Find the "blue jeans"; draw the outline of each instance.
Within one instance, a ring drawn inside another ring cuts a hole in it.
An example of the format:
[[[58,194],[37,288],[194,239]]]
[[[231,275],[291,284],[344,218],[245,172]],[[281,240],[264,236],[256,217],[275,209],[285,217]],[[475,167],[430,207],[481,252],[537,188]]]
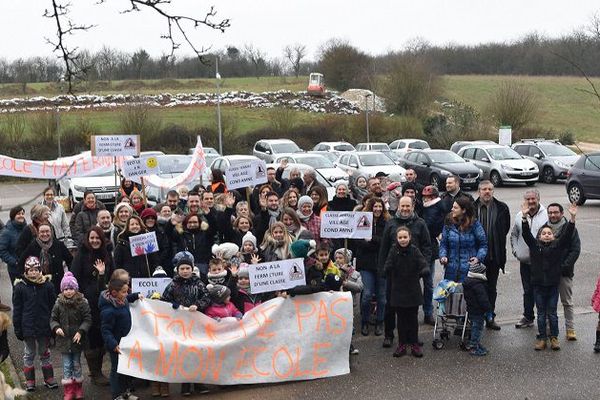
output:
[[[374,294],[376,297],[377,302],[376,317],[377,323],[382,323],[384,319],[384,313],[386,301],[385,292],[385,278],[379,277],[376,271],[362,270],[360,272],[363,284],[363,291],[361,295],[361,318],[362,324],[368,324],[369,322],[371,310],[371,300]]]
[[[71,352],[67,353],[62,353],[63,369],[63,376],[65,380],[74,379],[80,381],[82,378],[82,371],[80,359],[81,359],[81,352]]]
[[[118,365],[118,358],[119,354],[114,352],[115,351],[110,351],[111,369],[109,379],[112,397],[115,398],[124,393],[128,388],[127,386],[129,382],[128,377],[124,375],[117,373]]]
[[[430,264],[430,275],[423,277],[423,298],[424,296],[423,305],[423,312],[425,316],[432,316],[433,312],[433,306],[432,301],[434,286],[435,266],[436,262],[434,259]]]
[[[51,365],[49,346],[49,337],[30,337],[24,339],[24,352],[23,357],[24,367],[33,367],[36,354],[40,357],[40,363],[42,367]]]
[[[521,279],[523,290],[523,305],[524,309],[523,316],[530,321],[534,321],[534,292],[533,287],[531,284],[531,265],[524,263],[520,263],[520,271]]]
[[[559,331],[557,311],[557,307],[559,296],[558,286],[543,286],[535,285],[533,288],[536,306],[538,314],[537,318],[538,332],[537,339],[546,339],[547,337],[546,329],[547,319],[549,319],[551,336],[558,337]]]
[[[484,316],[482,315],[475,315],[469,314],[469,318],[471,322],[471,332],[469,344],[469,348],[475,348],[479,346],[483,334]]]

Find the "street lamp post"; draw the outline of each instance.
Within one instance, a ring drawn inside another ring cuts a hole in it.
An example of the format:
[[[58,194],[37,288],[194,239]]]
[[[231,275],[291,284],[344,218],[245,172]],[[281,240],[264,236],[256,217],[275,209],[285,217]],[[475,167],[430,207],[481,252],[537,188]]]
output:
[[[223,153],[222,142],[222,130],[221,123],[220,100],[220,83],[221,77],[218,70],[218,58],[216,58],[216,73],[215,78],[216,76],[217,98],[217,114],[218,132],[219,148],[219,152],[222,156]]]
[[[371,94],[367,94],[365,97],[365,109],[366,127],[366,131],[367,143],[370,143],[369,122],[369,118],[368,101],[369,97],[371,97]]]

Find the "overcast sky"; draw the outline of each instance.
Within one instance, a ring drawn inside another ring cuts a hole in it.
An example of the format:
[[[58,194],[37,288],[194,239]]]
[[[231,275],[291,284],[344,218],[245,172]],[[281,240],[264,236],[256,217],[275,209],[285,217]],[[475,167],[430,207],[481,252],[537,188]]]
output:
[[[319,0],[221,0],[210,2],[199,0],[171,0],[179,12],[201,16],[214,4],[220,17],[231,19],[231,27],[222,33],[203,28],[191,36],[198,45],[212,45],[214,49],[221,49],[228,45],[240,47],[249,42],[266,52],[271,57],[281,57],[284,45],[300,42],[306,45],[310,58],[314,59],[319,47],[330,38],[346,39],[359,48],[371,54],[378,54],[401,49],[409,40],[420,37],[434,44],[475,44],[493,41],[500,42],[511,41],[533,31],[554,38],[568,33],[589,23],[591,16],[600,11],[599,0],[577,0],[570,4],[562,0],[420,0],[416,1],[400,0]],[[166,24],[149,10],[137,13],[120,14],[128,5],[128,0],[105,0],[106,4],[96,5],[97,0],[73,0],[73,18],[79,23],[98,25],[92,31],[79,33],[68,40],[83,48],[97,50],[106,45],[130,52],[143,47],[154,57],[170,51],[169,42],[159,37],[166,31]],[[43,11],[51,6],[51,0],[0,0],[0,56],[10,60],[22,57],[51,55],[51,48],[44,38],[52,36],[56,29],[51,20],[42,17]],[[184,49],[180,54],[191,54],[190,50]]]

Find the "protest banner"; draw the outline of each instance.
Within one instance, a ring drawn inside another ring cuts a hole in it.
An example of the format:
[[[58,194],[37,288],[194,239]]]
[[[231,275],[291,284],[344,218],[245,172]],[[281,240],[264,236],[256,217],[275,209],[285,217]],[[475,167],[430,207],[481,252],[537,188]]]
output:
[[[321,214],[321,227],[320,234],[322,238],[335,238],[358,239],[371,239],[372,235],[373,216],[372,212],[344,212],[328,211]]]
[[[256,294],[266,292],[279,291],[289,289],[299,285],[306,285],[306,277],[304,271],[304,264],[302,258],[291,259],[257,264],[251,264],[248,266],[249,272],[250,288],[251,294]]]
[[[93,156],[110,156],[114,157],[121,156],[139,156],[140,152],[140,135],[92,135],[91,140],[91,151]]]
[[[266,165],[263,160],[254,160],[247,162],[231,165],[225,172],[226,183],[228,190],[251,186],[255,186],[259,184],[267,182]]]
[[[130,248],[132,256],[139,256],[152,253],[159,251],[159,249],[155,232],[146,233],[132,236],[129,238],[130,244]]]
[[[136,292],[142,293],[145,297],[149,298],[153,293],[158,293],[162,296],[166,287],[173,279],[166,277],[162,277],[158,278],[131,278],[131,291],[135,293]]]
[[[127,178],[135,182],[142,183],[142,178],[148,176],[152,174],[157,174],[159,171],[157,158],[154,155],[149,157],[144,157],[128,159],[123,162],[122,171],[123,175]]]
[[[118,373],[152,381],[177,383],[190,382],[223,385],[229,385],[306,380],[349,374],[349,351],[353,322],[352,296],[347,292],[324,292],[316,294],[285,299],[279,297],[259,305],[245,314],[242,320],[227,318],[217,321],[199,312],[190,312],[186,310],[173,310],[170,303],[145,299],[131,304],[132,328],[127,336],[121,339],[118,366]]]

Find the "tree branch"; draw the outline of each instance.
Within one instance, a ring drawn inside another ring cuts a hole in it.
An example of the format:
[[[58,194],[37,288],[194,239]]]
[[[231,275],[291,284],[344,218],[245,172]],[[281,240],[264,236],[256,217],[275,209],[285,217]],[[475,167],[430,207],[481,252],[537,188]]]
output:
[[[550,52],[552,54],[568,63],[578,71],[584,78],[588,83],[593,90],[575,89],[592,95],[600,102],[600,94],[594,83],[591,80],[584,70],[576,63],[570,59],[560,54],[555,52]]]

